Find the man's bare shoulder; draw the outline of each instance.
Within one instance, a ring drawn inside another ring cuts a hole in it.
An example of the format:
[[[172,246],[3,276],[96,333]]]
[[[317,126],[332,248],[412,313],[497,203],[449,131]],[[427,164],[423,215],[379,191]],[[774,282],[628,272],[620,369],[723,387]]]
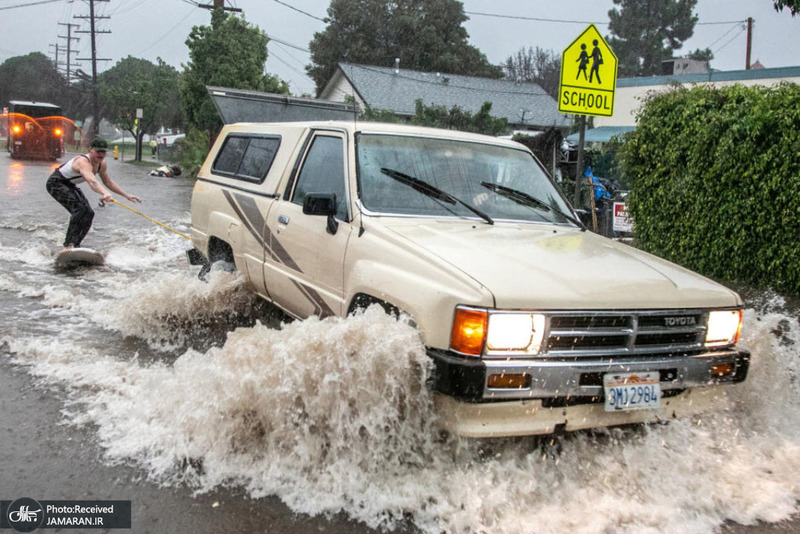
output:
[[[83,157],[76,157],[73,162],[72,166],[74,170],[78,171],[87,170],[91,171],[92,169],[91,164],[89,158]]]

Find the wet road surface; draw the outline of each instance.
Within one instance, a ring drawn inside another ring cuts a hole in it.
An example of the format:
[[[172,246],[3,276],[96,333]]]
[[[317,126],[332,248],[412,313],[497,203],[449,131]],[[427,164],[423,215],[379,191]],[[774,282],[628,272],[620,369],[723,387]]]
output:
[[[120,453],[103,440],[107,430],[118,431],[120,416],[111,420],[102,414],[75,423],[75,411],[99,406],[82,400],[88,389],[117,391],[100,379],[89,377],[86,363],[77,355],[62,358],[61,351],[71,354],[82,347],[93,354],[110,355],[135,366],[123,368],[120,377],[130,379],[140,366],[177,361],[187,350],[203,353],[224,344],[229,332],[242,327],[247,334],[257,318],[268,324],[276,322],[270,311],[228,287],[211,293],[199,304],[191,299],[204,289],[193,286],[194,275],[182,257],[186,242],[123,210],[98,209],[94,229],[84,244],[109,253],[109,268],[73,273],[53,273],[50,263],[66,228],[67,213],[44,192],[44,182],[52,166],[43,162],[18,162],[0,153],[0,182],[5,213],[0,218],[0,263],[6,274],[0,280],[0,319],[5,324],[0,351],[0,487],[5,501],[27,496],[39,500],[131,500],[134,532],[188,532],[365,533],[378,532],[355,518],[354,509],[313,516],[292,510],[303,507],[292,494],[262,497],[247,480],[213,485],[200,491],[190,478],[177,482],[142,464],[142,455]],[[145,200],[136,209],[187,233],[191,181],[148,177],[146,168],[111,161],[110,174],[125,190]],[[800,520],[742,526],[729,521],[717,531],[735,534],[800,532]],[[483,459],[450,466],[445,461],[431,479],[459,479],[452,474],[469,474],[474,464],[483,464],[488,479],[498,475],[506,465]],[[413,507],[408,520],[395,521],[396,532],[435,532],[437,520],[441,531],[455,530],[444,512],[435,522],[415,520]],[[536,522],[510,527],[499,524],[496,532],[540,532]],[[566,525],[573,508],[566,502],[549,504]],[[678,532],[683,525],[666,522],[650,526],[658,532]],[[637,433],[624,436],[620,448],[633,453]],[[498,449],[497,457],[523,455],[516,446]],[[318,465],[310,460],[305,468],[314,487]],[[557,461],[536,473],[555,476],[560,470]],[[509,490],[507,509],[522,512],[514,494]],[[125,406],[133,412],[148,400],[144,395]],[[565,445],[582,454],[593,451],[579,442]],[[633,525],[620,518],[620,531],[633,532]],[[436,500],[434,496],[421,499],[417,512]],[[73,391],[69,375],[85,383]],[[564,473],[577,467],[564,458]],[[144,289],[149,279],[163,288]],[[497,514],[504,512],[503,498],[498,500]],[[93,205],[97,196],[83,186]],[[598,502],[587,502],[586,510],[597,509]],[[325,498],[310,491],[309,501]],[[336,480],[327,492],[338,492]],[[601,466],[605,458],[589,458]],[[190,287],[183,302],[181,290]],[[152,378],[143,373],[139,382]],[[563,493],[574,495],[577,487]],[[130,433],[123,438],[134,443]],[[424,494],[426,487],[414,488]]]

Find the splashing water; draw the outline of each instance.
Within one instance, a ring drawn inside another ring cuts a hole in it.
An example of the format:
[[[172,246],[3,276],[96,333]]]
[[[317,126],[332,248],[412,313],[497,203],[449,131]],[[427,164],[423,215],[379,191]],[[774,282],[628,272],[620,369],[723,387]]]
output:
[[[297,512],[311,514],[345,513],[374,527],[408,526],[428,533],[711,533],[727,519],[746,524],[784,519],[797,511],[800,495],[800,330],[799,315],[774,294],[763,293],[746,316],[742,343],[753,355],[748,381],[728,388],[729,410],[665,424],[571,433],[560,437],[466,440],[444,435],[437,425],[431,394],[425,385],[431,366],[415,329],[374,309],[349,318],[290,322],[254,298],[237,275],[212,273],[207,284],[199,281],[183,259],[184,241],[123,212],[101,211],[87,240],[109,252],[105,267],[65,274],[53,273],[52,256],[63,236],[66,213],[44,193],[36,176],[49,174],[49,167],[31,167],[24,181],[27,197],[7,204],[6,220],[0,223],[0,313],[7,328],[0,333],[0,355],[25,368],[41,386],[57,385],[67,391],[65,419],[73,425],[91,425],[109,463],[135,463],[152,479],[166,485],[190,483],[199,493],[234,484],[253,497],[276,495]],[[148,182],[145,176],[128,181],[136,190],[157,187],[158,195],[150,195],[146,212],[184,231],[189,218],[174,214],[188,208],[188,186],[178,181]]]
[[[747,312],[743,346],[754,353],[748,381],[730,388],[730,410],[669,424],[576,433],[557,438],[466,440],[443,436],[436,425],[431,396],[425,385],[430,363],[414,329],[374,309],[348,319],[307,320],[270,328],[259,323],[229,332],[223,346],[185,351],[172,363],[125,360],[61,340],[5,338],[15,362],[26,366],[42,384],[61,384],[71,391],[66,415],[73,424],[94,424],[109,462],[136,460],[152,478],[165,484],[189,482],[201,492],[229,483],[242,486],[254,497],[276,494],[295,511],[311,514],[345,512],[371,526],[391,528],[410,520],[422,532],[673,532],[712,532],[722,521],[777,521],[795,513],[800,495],[800,361],[797,345],[800,335],[797,318],[780,311]],[[124,289],[119,281],[111,280],[104,290],[109,296],[97,307],[72,304],[105,328],[145,339],[163,350],[174,350],[192,330],[191,324],[227,310],[247,314],[253,302],[237,277],[219,273],[207,284],[187,280],[186,275],[170,274]]]

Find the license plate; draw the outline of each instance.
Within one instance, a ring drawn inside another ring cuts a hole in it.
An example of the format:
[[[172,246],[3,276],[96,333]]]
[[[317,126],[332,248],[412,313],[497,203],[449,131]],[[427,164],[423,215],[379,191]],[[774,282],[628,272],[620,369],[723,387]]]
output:
[[[604,375],[605,411],[626,411],[659,408],[660,404],[661,393],[659,380],[660,376],[659,372],[644,372],[642,373],[609,373]]]

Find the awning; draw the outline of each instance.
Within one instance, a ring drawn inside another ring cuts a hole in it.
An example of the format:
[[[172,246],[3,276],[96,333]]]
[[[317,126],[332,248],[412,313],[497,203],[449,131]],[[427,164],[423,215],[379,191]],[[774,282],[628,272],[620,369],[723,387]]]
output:
[[[636,130],[636,126],[603,126],[585,131],[585,142],[606,142],[610,141],[612,137]],[[579,141],[579,131],[566,137],[566,140],[572,143],[577,144]]]

